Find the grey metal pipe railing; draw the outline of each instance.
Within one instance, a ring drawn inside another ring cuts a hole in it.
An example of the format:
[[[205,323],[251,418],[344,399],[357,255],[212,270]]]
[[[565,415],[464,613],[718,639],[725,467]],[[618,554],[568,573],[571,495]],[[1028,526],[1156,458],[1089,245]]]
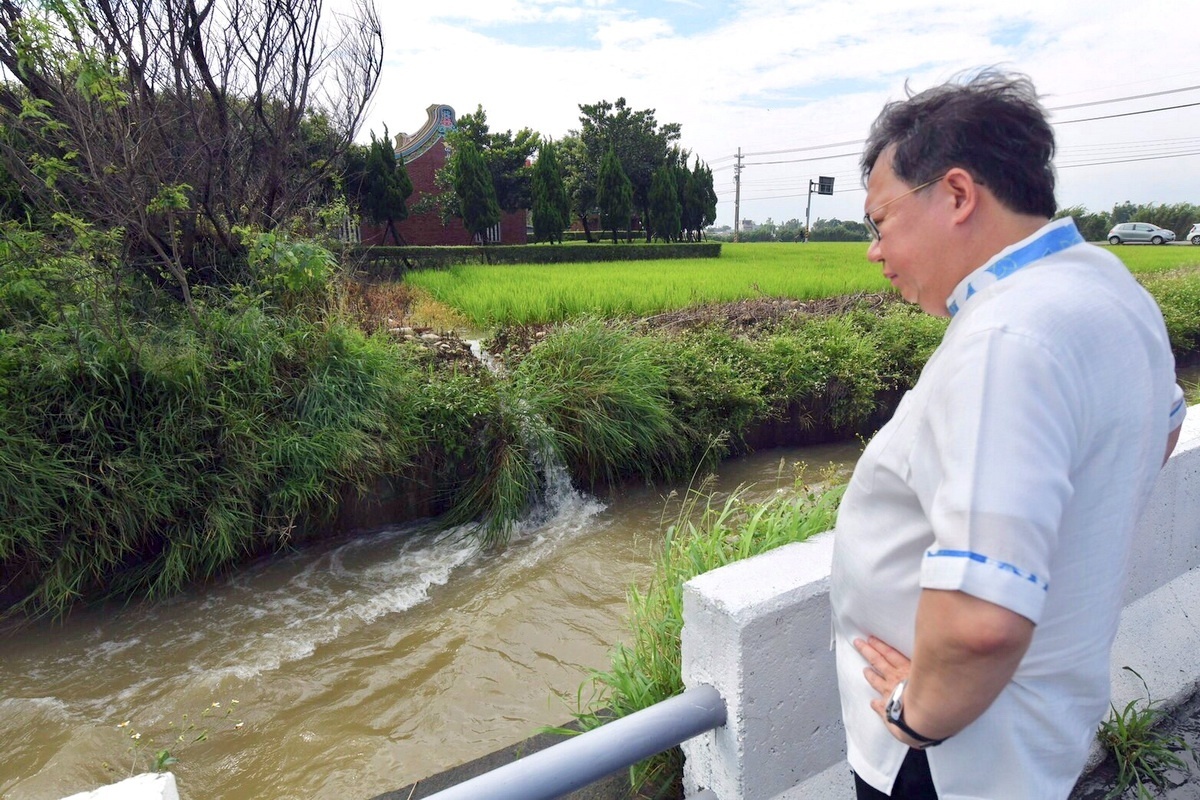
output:
[[[642,710],[618,719],[430,796],[428,800],[553,800],[705,732],[721,726],[726,722],[726,705],[717,690],[710,686],[699,686]]]

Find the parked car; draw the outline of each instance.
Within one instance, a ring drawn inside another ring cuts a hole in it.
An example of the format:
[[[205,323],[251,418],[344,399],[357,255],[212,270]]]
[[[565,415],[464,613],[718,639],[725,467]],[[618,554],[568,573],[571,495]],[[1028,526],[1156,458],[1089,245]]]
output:
[[[1139,222],[1129,222],[1116,225],[1108,232],[1109,244],[1116,245],[1139,242],[1143,243],[1147,242],[1158,245],[1175,240],[1176,234],[1172,231],[1149,223]]]
[[[1196,223],[1191,228],[1187,235],[1187,237],[1193,245],[1200,245],[1200,223]]]

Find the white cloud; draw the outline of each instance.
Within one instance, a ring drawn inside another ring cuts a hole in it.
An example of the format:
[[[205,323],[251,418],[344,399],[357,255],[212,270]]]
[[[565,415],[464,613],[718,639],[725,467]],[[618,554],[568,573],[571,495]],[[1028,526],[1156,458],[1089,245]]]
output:
[[[746,154],[861,139],[884,101],[903,97],[905,79],[918,91],[964,70],[997,63],[1029,74],[1052,106],[1200,84],[1193,33],[1176,4],[1153,0],[1137,5],[1137,17],[1157,20],[1152,29],[1137,33],[1112,23],[1128,16],[1129,7],[1112,1],[962,0],[951,7],[938,0],[898,2],[883,6],[874,0],[753,0],[726,4],[714,19],[705,0],[633,4],[632,0],[445,0],[430,4],[380,3],[389,61],[367,128],[411,131],[422,125],[430,103],[449,103],[461,114],[482,105],[494,130],[530,128],[556,138],[578,126],[578,105],[624,96],[633,108],[655,108],[658,121],[682,123],[683,145],[711,163],[729,166],[739,146]],[[1191,158],[1061,170],[1059,202],[1103,209],[1116,202],[1198,202],[1191,176],[1200,171],[1200,155]],[[803,217],[808,178],[836,173],[838,190],[858,186],[854,159],[836,161],[748,167],[744,173],[742,216],[757,219]],[[1200,107],[1059,128],[1062,151],[1119,141],[1142,142],[1200,130]],[[813,216],[859,217],[862,193],[840,192],[813,201]],[[1200,100],[1197,94],[1094,107],[1087,116]],[[732,195],[719,209],[722,222],[733,222]],[[732,169],[715,176],[732,188]],[[533,39],[520,25],[540,25]],[[837,150],[792,154],[792,158],[820,155]]]

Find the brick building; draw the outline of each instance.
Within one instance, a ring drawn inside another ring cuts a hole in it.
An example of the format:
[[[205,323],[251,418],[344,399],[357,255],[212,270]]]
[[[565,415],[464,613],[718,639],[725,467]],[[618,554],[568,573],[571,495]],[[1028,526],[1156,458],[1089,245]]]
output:
[[[428,119],[419,131],[413,135],[397,134],[395,138],[395,152],[403,161],[415,190],[408,200],[410,210],[424,195],[436,194],[434,175],[446,164],[449,153],[444,134],[455,127],[455,112],[449,105],[435,104],[427,108]],[[453,218],[443,225],[436,210],[418,215],[413,214],[394,225],[405,245],[470,245],[476,243],[459,218]],[[525,244],[527,240],[527,209],[515,212],[503,212],[500,222],[492,231],[488,242],[495,244]],[[361,238],[362,243],[368,245],[384,244],[385,227],[363,222]],[[394,244],[389,234],[386,244]]]

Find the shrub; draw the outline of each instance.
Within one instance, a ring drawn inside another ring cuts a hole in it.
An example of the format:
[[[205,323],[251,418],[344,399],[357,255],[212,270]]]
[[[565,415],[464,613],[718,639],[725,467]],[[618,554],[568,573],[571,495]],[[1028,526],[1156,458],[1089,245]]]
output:
[[[661,360],[669,375],[667,396],[673,413],[679,421],[690,444],[689,467],[701,463],[709,467],[732,451],[741,450],[744,435],[752,423],[768,414],[769,406],[763,391],[766,380],[758,364],[753,344],[715,326],[709,326],[674,337],[661,335],[653,337],[659,344]]]
[[[948,323],[947,319],[930,316],[911,304],[895,302],[878,307],[852,309],[846,317],[851,325],[869,340],[876,353],[880,381],[884,389],[906,389],[914,385],[925,363],[941,341]]]
[[[875,409],[875,398],[883,386],[879,374],[879,358],[873,342],[863,338],[844,317],[820,317],[807,320],[794,329],[773,334],[762,345],[762,372],[769,377],[764,391],[769,403],[778,408],[795,402],[808,410],[809,415],[817,420],[827,419],[834,428],[848,428],[865,421]]]

